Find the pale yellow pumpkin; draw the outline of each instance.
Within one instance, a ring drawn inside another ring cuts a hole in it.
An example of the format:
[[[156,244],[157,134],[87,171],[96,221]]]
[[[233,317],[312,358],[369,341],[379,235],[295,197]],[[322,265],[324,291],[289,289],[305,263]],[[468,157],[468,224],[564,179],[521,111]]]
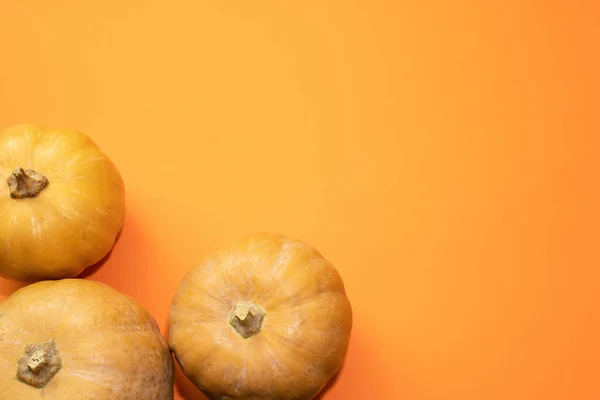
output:
[[[185,375],[211,399],[278,400],[303,400],[313,398],[341,367],[347,351],[352,325],[352,312],[340,274],[317,250],[305,243],[276,234],[255,234],[244,237],[210,257],[185,276],[172,302],[169,319],[169,334],[170,346]]]
[[[49,129],[32,125],[18,125],[2,130],[0,136],[0,275],[16,280],[31,281],[74,277],[85,269],[101,260],[113,247],[116,237],[123,227],[125,212],[124,183],[116,167],[88,136],[76,131]]]
[[[169,400],[174,398],[174,365],[168,345],[152,316],[133,299],[102,283],[79,279],[37,282],[18,290],[0,304],[0,400],[73,400],[78,399],[125,400]]]

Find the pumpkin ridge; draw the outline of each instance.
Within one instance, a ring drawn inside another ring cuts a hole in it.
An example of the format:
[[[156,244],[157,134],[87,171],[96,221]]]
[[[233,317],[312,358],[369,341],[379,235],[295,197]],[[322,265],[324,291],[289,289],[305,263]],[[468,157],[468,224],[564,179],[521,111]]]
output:
[[[32,168],[36,163],[34,156],[35,150],[37,150],[41,138],[43,134],[52,130],[42,127],[38,129],[35,140],[28,145],[28,154],[27,158],[29,166]],[[52,148],[52,152],[62,140],[69,140],[70,137],[60,132],[54,132],[53,140],[56,141]],[[82,151],[81,148],[74,147],[62,155],[66,158],[76,152]],[[69,165],[70,161],[62,164],[62,168],[57,171],[54,171],[50,174],[53,176],[65,169]],[[102,152],[97,145],[89,138],[86,138],[90,141],[89,148]],[[25,135],[28,136],[30,126],[24,126]],[[47,132],[40,132],[39,130],[45,131]],[[78,134],[82,134],[79,131]]]
[[[286,349],[289,353],[294,355],[294,357],[300,358],[308,364],[310,364],[314,357],[311,353],[311,350],[303,346],[299,346],[294,342],[288,338],[280,334],[275,331],[271,330],[268,335],[265,335],[272,348],[282,347]]]
[[[183,279],[177,292],[177,294],[172,301],[172,306],[177,308],[177,299],[179,294],[183,293],[187,290],[200,292],[208,297],[212,300],[223,305],[228,305],[228,300],[218,293],[218,289],[213,285],[197,285],[195,281],[204,271],[203,271],[209,263],[217,261],[213,260],[208,260],[188,272]],[[207,289],[214,289],[211,291]]]
[[[212,323],[221,321],[223,317],[216,314],[212,315],[211,318],[207,317],[207,313],[204,311],[199,311],[195,308],[190,306],[185,306],[185,307],[178,305],[173,305],[171,310],[174,310],[169,312],[170,315],[176,313],[184,313],[198,316],[203,319],[197,323]]]
[[[315,367],[316,365],[311,361],[315,358],[310,355],[311,351],[299,352],[292,348],[297,346],[286,339],[284,340],[278,340],[281,336],[271,333],[268,335],[264,335],[264,336],[269,344],[269,348],[271,352],[275,357],[277,362],[277,368],[280,372],[282,369],[294,370],[294,365],[298,364],[298,359],[303,362],[304,365]],[[307,368],[301,368],[301,370],[304,374],[304,377],[310,376],[309,369]],[[294,358],[286,357],[282,353],[286,353],[293,354]],[[286,350],[282,352],[282,346]],[[311,392],[316,390],[311,388]],[[297,383],[295,382],[290,382],[290,384]]]
[[[288,265],[284,266],[282,259],[285,253],[286,246],[290,240],[279,235],[273,235],[280,240],[280,245],[277,251],[277,256],[274,262],[269,265],[268,264],[269,270],[273,271],[276,267],[281,268],[285,268],[289,267]],[[264,290],[262,290],[259,296],[261,298],[269,298],[272,292],[276,289],[277,285],[276,284],[279,279],[280,278],[276,278],[274,273],[271,273],[270,277],[268,282],[264,284]],[[248,292],[251,289],[247,289]]]
[[[202,288],[199,291],[204,294],[212,300],[219,303],[226,304],[226,300],[214,293]]]
[[[39,132],[36,142],[29,147],[33,150],[40,146],[39,142],[44,133],[46,134],[53,131],[53,139],[59,142],[66,139],[67,140],[71,139],[74,132],[77,135],[81,135],[85,136],[86,143],[85,144],[88,149],[92,149],[101,150],[97,144],[88,136],[78,131],[69,131],[72,135],[67,135],[63,132],[60,132],[59,129],[50,129],[42,127],[40,128],[47,132]],[[82,148],[74,147],[68,151],[63,154],[63,158],[69,156],[78,151],[82,151]],[[57,145],[56,143],[54,149]],[[34,160],[30,160],[33,162]]]
[[[85,230],[87,232],[91,232],[105,239],[107,243],[111,243],[110,248],[114,246],[115,239],[112,239],[113,236],[112,231],[106,230],[100,230],[96,228],[92,229],[89,228],[93,226],[92,223],[93,220],[89,215],[87,219],[88,225]],[[54,198],[48,196],[45,200],[46,204],[51,206],[54,211],[59,215],[68,220],[72,220],[78,216],[72,216],[56,203]],[[78,241],[79,240],[87,245],[91,243],[83,238],[78,237]],[[93,260],[92,263],[96,263],[102,259],[102,256],[96,260]],[[98,219],[102,218],[99,215]]]
[[[64,157],[66,158],[74,153],[83,153],[90,152],[89,156],[92,157],[86,161],[80,163],[80,165],[85,165],[90,164],[94,162],[101,161],[105,162],[108,161],[114,165],[107,156],[97,146],[92,148],[84,149],[72,149],[66,153],[65,153]],[[69,165],[80,158],[82,154],[80,154],[68,161],[62,164],[61,168],[55,171],[52,171],[53,180],[62,182],[66,181],[73,180],[73,177],[66,178],[60,175]]]
[[[324,293],[333,293],[333,291],[321,291],[305,295],[301,297],[295,297],[292,295],[285,299],[270,306],[270,309],[277,310],[283,307],[287,307],[296,306],[301,304],[307,301]]]
[[[298,298],[296,294],[292,293],[290,296],[280,301],[275,303],[269,302],[268,304],[269,308],[276,309],[283,305],[284,306],[291,302],[295,303],[304,301],[305,297],[307,299],[311,297],[313,294],[308,295]],[[266,293],[268,293],[271,297],[277,294],[278,289],[277,280],[282,278],[278,278],[276,281],[274,276],[272,276],[271,280],[264,291]],[[319,254],[313,254],[306,262],[296,268],[295,273],[299,273],[298,271],[302,268],[305,272],[310,266],[310,262],[321,257]],[[289,269],[291,261],[289,261],[287,265],[283,268]],[[277,263],[273,263],[272,268]]]
[[[217,349],[217,347],[215,347],[205,354],[206,355],[196,362],[195,360],[191,361],[196,365],[201,366],[205,364],[207,360],[208,360],[213,356]],[[183,369],[183,361],[180,357],[176,357],[178,361],[182,367]],[[197,381],[198,381],[202,379],[201,375]],[[186,364],[187,362],[189,360],[186,360]],[[174,347],[173,350],[175,350]],[[193,383],[198,383],[196,382],[195,382]]]
[[[2,322],[4,315],[5,317],[5,312],[1,311],[0,312],[0,341],[3,341],[4,339],[4,334],[6,333],[7,329],[3,324]]]
[[[32,167],[34,161],[33,154],[33,150],[37,145],[41,136],[40,128],[34,126],[28,125],[23,125],[23,133],[30,143],[28,147],[27,161],[30,167]],[[33,140],[29,134],[33,134],[32,129],[35,133],[33,135]]]

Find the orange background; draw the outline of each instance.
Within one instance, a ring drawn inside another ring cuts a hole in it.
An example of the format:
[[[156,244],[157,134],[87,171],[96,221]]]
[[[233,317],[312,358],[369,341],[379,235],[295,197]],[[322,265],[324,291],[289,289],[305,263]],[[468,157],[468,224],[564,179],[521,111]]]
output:
[[[229,240],[252,231],[274,231],[305,240],[321,251],[342,273],[356,318],[346,366],[321,399],[600,400],[600,233],[600,157],[600,3],[596,1],[299,1],[158,1],[0,0],[0,128],[23,122],[77,129],[89,134],[117,165],[126,183],[128,207],[126,225],[108,261],[86,274],[138,299],[165,328],[169,304],[184,273]],[[177,386],[179,399],[203,398],[179,372]],[[0,297],[6,297],[19,285],[0,280]]]

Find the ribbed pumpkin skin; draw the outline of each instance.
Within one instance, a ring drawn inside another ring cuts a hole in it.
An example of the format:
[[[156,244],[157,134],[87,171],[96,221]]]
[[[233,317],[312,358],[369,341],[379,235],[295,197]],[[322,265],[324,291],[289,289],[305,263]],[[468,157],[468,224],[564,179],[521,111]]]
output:
[[[82,133],[74,131],[49,129],[33,125],[17,125],[0,131],[0,275],[16,280],[33,281],[74,277],[88,267],[101,260],[110,250],[123,226],[125,214],[125,192],[123,180],[113,163],[100,150],[92,140]],[[7,182],[18,168],[34,171],[44,176],[50,183],[34,197],[14,198]]]
[[[352,325],[352,313],[342,280],[337,270],[313,248],[305,243],[276,234],[262,233],[244,237],[210,257],[186,275],[172,302],[169,321],[170,345],[185,375],[211,399],[278,400],[301,400],[312,399],[341,367],[347,351]],[[264,311],[265,315],[259,332],[247,338],[242,337],[230,322],[232,311],[239,302],[256,304]]]
[[[87,399],[110,400],[173,400],[174,364],[168,346],[152,316],[131,298],[102,283],[78,279],[38,282],[20,289],[0,304],[0,400],[74,400]],[[43,343],[47,341],[54,341],[62,360],[62,367],[46,385],[40,388],[33,387],[16,378],[17,362],[23,355],[26,345]]]

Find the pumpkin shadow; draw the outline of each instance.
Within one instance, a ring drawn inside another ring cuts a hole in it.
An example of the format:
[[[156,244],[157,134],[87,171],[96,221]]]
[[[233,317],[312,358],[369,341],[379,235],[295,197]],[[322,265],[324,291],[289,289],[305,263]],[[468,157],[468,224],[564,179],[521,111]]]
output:
[[[345,363],[344,364],[330,379],[319,393],[312,399],[315,400],[324,400],[325,397],[330,389],[332,389],[338,380],[341,373],[344,367]]]
[[[8,297],[13,293],[19,289],[30,284],[32,282],[26,282],[13,280],[5,278],[0,278],[0,300],[4,299]]]
[[[122,231],[121,229],[115,238],[114,244],[106,255],[99,261],[93,264],[85,269],[79,274],[74,278],[83,279],[88,278],[93,275],[99,270],[101,269],[104,264],[108,261],[111,256],[116,245],[121,237]]]
[[[0,277],[0,300],[6,298],[19,289],[36,282],[34,281],[23,281]],[[81,279],[85,279],[96,273],[109,259],[117,242],[120,240],[122,230],[120,231],[115,238],[114,244],[106,255],[99,261],[88,267],[75,277],[73,278]],[[46,280],[57,280],[55,279],[43,279]]]
[[[181,368],[174,357],[175,369],[176,367],[175,376],[175,390],[183,400],[209,400],[183,373]]]
[[[386,386],[390,386],[391,382],[386,382],[386,378],[381,366],[382,360],[380,354],[379,347],[369,335],[369,330],[364,328],[366,324],[362,316],[355,315],[348,351],[343,364],[339,371],[333,376],[323,389],[313,400],[338,399],[346,399],[350,398],[365,399],[379,398],[390,399],[401,399],[406,397],[404,396],[382,394]],[[401,378],[394,382],[395,387],[402,385]]]
[[[185,375],[182,370],[176,358],[174,353],[172,352],[173,361],[175,368],[175,393],[183,400],[209,400]],[[169,339],[169,332],[168,315],[165,322],[166,329],[165,330],[165,337]]]

